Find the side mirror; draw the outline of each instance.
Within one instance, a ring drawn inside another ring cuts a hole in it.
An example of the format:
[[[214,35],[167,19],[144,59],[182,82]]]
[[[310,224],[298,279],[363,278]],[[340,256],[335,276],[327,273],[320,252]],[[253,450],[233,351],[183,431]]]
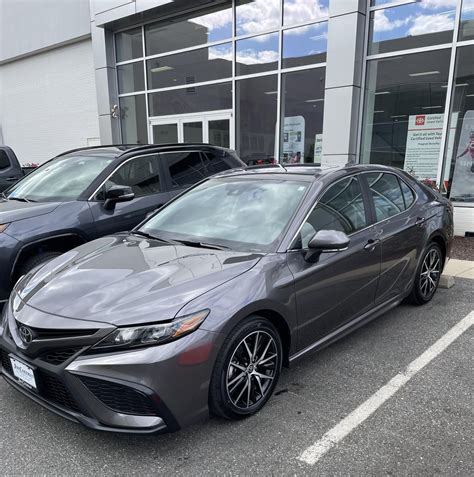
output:
[[[347,249],[351,239],[343,232],[334,230],[321,230],[313,235],[308,244],[308,250],[305,259],[309,261],[320,256],[321,253],[330,252],[339,252]]]
[[[134,199],[135,195],[131,187],[127,186],[119,185],[113,185],[106,191],[105,196],[104,208],[107,210],[113,209],[116,203],[130,201]]]

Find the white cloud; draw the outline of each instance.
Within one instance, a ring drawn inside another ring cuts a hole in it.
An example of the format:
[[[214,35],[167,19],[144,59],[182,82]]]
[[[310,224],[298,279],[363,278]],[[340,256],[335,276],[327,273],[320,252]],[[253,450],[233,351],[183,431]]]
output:
[[[444,31],[448,31],[453,29],[454,23],[454,19],[450,15],[440,14],[434,14],[432,15],[420,15],[415,18],[412,25],[408,31],[408,34],[413,36],[427,34]]]
[[[236,59],[238,63],[249,65],[267,63],[274,62],[278,61],[278,53],[273,50],[267,50],[257,51],[253,49],[247,49],[237,53]],[[232,61],[232,51],[224,50],[220,50],[213,48],[209,48],[209,59],[212,60],[217,59],[221,59],[229,61]]]
[[[328,7],[321,5],[319,1],[297,0],[285,0],[284,17],[285,24],[290,25],[306,22],[312,20],[319,20],[328,17]]]
[[[238,34],[250,34],[272,29],[278,27],[280,11],[279,6],[280,0],[256,0],[253,2],[241,5],[237,7],[237,24]]]
[[[236,62],[248,65],[256,64],[260,64],[274,62],[278,61],[278,52],[271,50],[255,51],[257,50],[248,49],[237,53],[236,58]]]
[[[230,27],[232,24],[232,13],[231,9],[224,10],[215,12],[199,17],[194,18],[190,21],[197,24],[206,27],[211,33],[214,29],[218,29],[229,25]]]
[[[319,33],[319,30],[323,30],[326,25],[324,21],[323,23],[319,23],[315,25],[311,25],[297,28],[293,28],[285,31],[285,36],[290,35],[294,36],[301,35],[308,33],[309,31],[313,31],[315,34]],[[324,31],[318,36],[327,37],[327,31]]]
[[[459,0],[425,0],[418,4],[421,8],[426,9],[450,8],[451,8],[455,9],[457,5],[458,1]]]
[[[385,10],[376,10],[374,17],[374,31],[377,32],[391,31],[409,23],[413,17],[408,17],[402,20],[398,19],[394,20],[390,20],[386,15]]]

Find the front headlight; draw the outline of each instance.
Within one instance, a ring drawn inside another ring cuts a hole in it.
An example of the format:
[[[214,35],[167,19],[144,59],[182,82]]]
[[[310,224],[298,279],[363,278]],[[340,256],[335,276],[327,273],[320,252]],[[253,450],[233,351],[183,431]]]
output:
[[[170,322],[153,325],[148,325],[135,327],[121,328],[117,329],[93,347],[95,349],[118,348],[127,348],[147,346],[161,344],[177,339],[196,330],[209,314],[209,310],[204,310],[193,314],[177,318]]]
[[[0,224],[0,233],[3,233],[5,231],[9,224],[8,223],[6,224]]]

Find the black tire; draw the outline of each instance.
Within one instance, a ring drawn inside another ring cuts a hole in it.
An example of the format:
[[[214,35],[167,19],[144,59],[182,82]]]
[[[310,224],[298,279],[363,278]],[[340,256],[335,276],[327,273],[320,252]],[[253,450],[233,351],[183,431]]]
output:
[[[24,262],[20,268],[20,273],[19,271],[18,278],[22,276],[29,272],[35,268],[61,255],[61,252],[50,251],[46,252],[40,253],[31,257]]]
[[[433,297],[438,287],[444,263],[444,257],[441,249],[435,242],[429,243],[424,252],[420,261],[416,274],[412,290],[408,298],[409,302],[415,305],[423,305],[429,302]],[[433,271],[427,273],[431,268]],[[431,260],[434,256],[434,262]],[[431,263],[432,267],[429,266]]]
[[[225,341],[215,363],[210,385],[209,398],[209,405],[211,414],[225,418],[235,420],[244,418],[254,414],[260,410],[272,395],[277,384],[281,371],[283,352],[281,338],[278,332],[270,321],[256,316],[248,319],[234,328]],[[245,343],[251,348],[252,355],[257,357],[257,362],[251,362]],[[237,397],[243,387],[245,396],[238,401]],[[257,350],[254,354],[255,342],[258,337]],[[273,359],[269,359],[272,355],[276,355]],[[239,373],[243,375],[239,380]],[[249,384],[250,382],[250,393],[248,392]],[[232,389],[235,383],[236,389]],[[265,374],[265,378],[260,377]]]

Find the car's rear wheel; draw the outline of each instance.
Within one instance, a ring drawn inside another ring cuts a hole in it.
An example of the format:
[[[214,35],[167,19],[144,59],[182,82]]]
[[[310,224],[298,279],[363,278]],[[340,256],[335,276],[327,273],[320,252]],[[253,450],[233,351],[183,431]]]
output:
[[[211,381],[209,400],[211,413],[229,419],[239,419],[252,415],[261,409],[271,396],[277,384],[281,370],[282,360],[282,344],[280,336],[276,329],[268,320],[258,317],[253,317],[235,328],[227,338],[216,361]]]
[[[412,303],[418,305],[422,305],[430,301],[433,297],[438,287],[443,266],[444,257],[440,248],[435,242],[429,244],[424,253],[417,271],[412,291],[409,298]]]

